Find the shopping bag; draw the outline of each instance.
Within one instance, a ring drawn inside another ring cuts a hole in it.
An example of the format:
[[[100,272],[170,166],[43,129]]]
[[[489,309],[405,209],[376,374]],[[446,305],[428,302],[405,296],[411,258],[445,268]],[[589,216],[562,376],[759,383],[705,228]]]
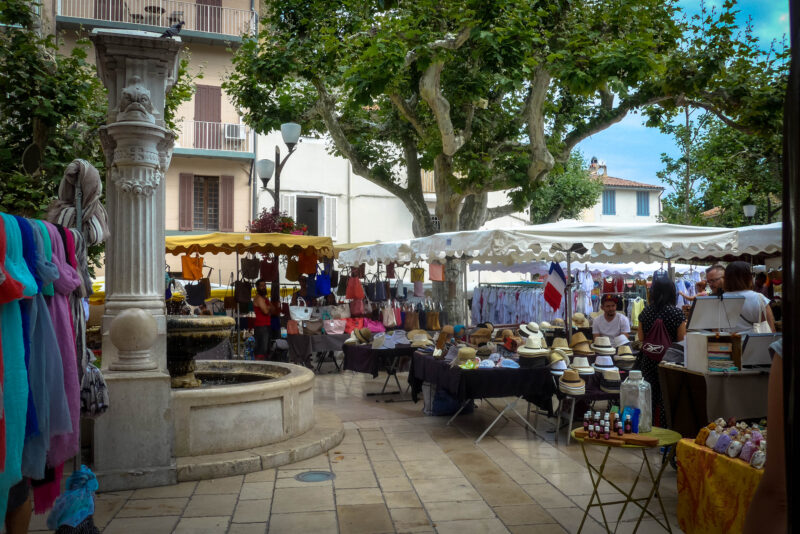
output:
[[[315,282],[316,292],[318,296],[326,296],[331,293],[331,288],[332,284],[331,277],[327,273],[323,271],[318,273]]]
[[[329,320],[323,320],[323,328],[327,334],[343,334],[345,331],[346,323],[346,319],[333,319]]]
[[[306,321],[311,319],[313,308],[308,306],[302,298],[298,298],[298,306],[289,306],[290,316],[292,320],[299,321]]]
[[[288,281],[297,282],[299,279],[300,275],[297,258],[291,257],[287,260],[286,272],[285,276]]]
[[[296,335],[300,334],[299,325],[298,321],[292,319],[287,322],[287,335]]]
[[[429,263],[429,279],[432,281],[437,281],[441,282],[445,280],[444,273],[444,265],[436,263]]]
[[[365,282],[363,285],[363,289],[367,299],[371,301],[376,301],[376,282]]]
[[[381,302],[387,300],[386,283],[379,280],[375,282],[375,296],[374,301]]]
[[[199,256],[182,255],[181,257],[182,271],[182,277],[186,280],[198,280],[202,278],[203,258]]]
[[[336,295],[340,297],[345,297],[348,287],[349,277],[345,274],[340,275],[338,284],[336,285],[337,289]]]
[[[250,280],[254,280],[259,278],[260,266],[260,262],[257,258],[253,257],[245,257],[240,259],[241,271],[242,278]]]
[[[205,287],[198,282],[194,284],[185,284],[186,298],[186,302],[193,306],[198,306],[202,305],[205,301]]]
[[[315,274],[317,271],[317,256],[314,249],[308,248],[301,252],[298,257],[298,270],[300,274]]]
[[[278,276],[278,262],[277,257],[268,258],[266,255],[260,262],[260,278],[270,282],[277,280]]]
[[[366,328],[368,328],[373,334],[387,331],[382,322],[366,318],[365,317],[364,323]]]
[[[323,333],[323,321],[319,319],[311,319],[303,322],[303,333],[306,335],[318,335]]]
[[[351,317],[350,308],[348,304],[340,304],[331,307],[331,317],[334,319],[345,319]]]
[[[419,329],[419,317],[417,312],[413,311],[406,311],[405,314],[404,322],[403,326],[404,330],[409,331]]]
[[[316,290],[315,275],[317,273],[307,275],[306,284],[306,297],[311,300],[313,300],[324,295],[319,295]]]
[[[419,267],[411,268],[411,282],[424,282],[424,269]]]
[[[360,279],[356,277],[352,277],[348,279],[348,282],[346,294],[346,298],[351,299],[364,299],[366,295]]]
[[[351,317],[354,316],[360,316],[364,315],[365,311],[365,304],[363,299],[357,299],[350,301],[349,305]]]
[[[386,278],[389,279],[394,279],[396,276],[395,267],[395,263],[391,262],[393,263],[388,263],[386,266]]]
[[[364,326],[364,318],[349,318],[345,320],[345,327],[344,334],[350,334],[353,330],[363,328]]]
[[[423,297],[424,295],[424,291],[423,282],[421,281],[417,281],[413,282],[413,284],[414,289],[412,294],[416,297]]]
[[[390,307],[386,307],[381,311],[383,325],[387,328],[393,328],[397,327],[397,319],[395,313],[395,308]]]
[[[250,301],[252,297],[252,286],[250,282],[239,280],[234,283],[234,296],[236,301],[240,303],[246,303]]]

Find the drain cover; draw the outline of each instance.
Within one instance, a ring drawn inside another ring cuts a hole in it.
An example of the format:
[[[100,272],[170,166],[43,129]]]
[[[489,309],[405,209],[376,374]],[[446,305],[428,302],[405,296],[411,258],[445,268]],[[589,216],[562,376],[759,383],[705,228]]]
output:
[[[308,471],[306,472],[300,473],[295,476],[295,479],[302,482],[319,482],[331,480],[336,476],[332,472],[326,471]]]

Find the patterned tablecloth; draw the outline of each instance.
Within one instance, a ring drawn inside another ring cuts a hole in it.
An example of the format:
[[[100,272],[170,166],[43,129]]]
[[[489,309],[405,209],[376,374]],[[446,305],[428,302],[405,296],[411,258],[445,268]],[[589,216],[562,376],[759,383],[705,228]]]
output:
[[[685,533],[709,534],[738,533],[742,531],[748,507],[763,474],[763,470],[755,469],[745,462],[716,452],[704,446],[696,445],[692,439],[682,439],[677,446],[678,471],[677,475],[678,495],[677,515],[680,527]]]

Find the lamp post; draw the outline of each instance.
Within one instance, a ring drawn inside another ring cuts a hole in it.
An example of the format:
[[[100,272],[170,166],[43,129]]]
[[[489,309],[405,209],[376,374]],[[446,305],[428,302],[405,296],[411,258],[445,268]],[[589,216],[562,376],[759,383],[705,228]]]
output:
[[[743,209],[745,217],[749,219],[748,220],[752,225],[752,221],[756,213],[756,206],[753,202],[750,196],[748,196],[743,205]]]
[[[280,148],[277,144],[275,150],[275,160],[263,159],[259,160],[256,164],[256,171],[262,183],[262,190],[267,190],[268,183],[274,172],[275,176],[275,180],[272,194],[275,208],[280,210],[280,174],[286,162],[295,151],[301,132],[301,127],[298,123],[289,123],[281,124],[281,132],[283,140],[288,148],[288,153],[281,161]]]

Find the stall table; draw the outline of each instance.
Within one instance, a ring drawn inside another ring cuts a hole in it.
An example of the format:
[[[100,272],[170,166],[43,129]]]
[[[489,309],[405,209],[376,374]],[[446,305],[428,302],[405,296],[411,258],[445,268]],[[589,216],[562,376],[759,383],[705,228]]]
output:
[[[720,417],[742,419],[759,419],[767,416],[767,396],[769,373],[764,371],[743,371],[731,373],[705,374],[689,370],[679,366],[661,363],[658,369],[663,401],[666,409],[669,427],[678,432],[684,437],[695,437],[701,428]]]
[[[636,477],[630,489],[626,491],[620,487],[606,476],[605,469],[612,445],[586,440],[578,436],[572,431],[572,438],[580,442],[584,458],[592,481],[593,491],[584,513],[581,523],[577,532],[581,532],[590,509],[594,507],[599,507],[605,528],[608,533],[612,532],[603,507],[618,504],[623,504],[618,516],[612,523],[619,523],[628,505],[633,504],[641,510],[633,532],[637,530],[646,513],[666,530],[672,532],[659,491],[659,486],[661,478],[670,458],[665,458],[660,468],[651,465],[647,452],[648,448],[669,447],[670,457],[675,454],[675,445],[680,439],[680,435],[673,431],[653,426],[652,431],[641,435],[658,438],[658,443],[652,447],[637,445],[622,445],[623,448],[636,449],[642,451],[642,462]],[[600,481],[605,481],[624,496],[624,500],[601,502],[599,491]],[[605,447],[605,452],[599,468],[593,464],[586,452],[586,446]],[[633,497],[636,488],[640,480],[646,480],[649,478],[651,485],[647,497]],[[649,510],[649,506],[655,496],[664,519],[664,523]],[[643,475],[644,467],[647,472],[647,478]]]
[[[327,334],[309,335],[296,334],[287,336],[290,362],[312,368],[311,359],[313,353],[321,353],[316,368],[316,372],[319,372],[322,364],[327,357],[331,357],[338,371],[340,366],[336,361],[333,353],[342,349],[342,345],[349,336],[345,334]]]
[[[562,418],[566,409],[565,405],[569,404],[568,424],[571,426],[574,420],[574,415],[578,402],[583,407],[598,401],[619,401],[619,392],[613,393],[609,393],[600,389],[599,380],[596,373],[592,375],[579,375],[585,381],[585,391],[584,395],[568,395],[557,389],[555,393],[559,403],[556,416],[556,431],[555,440],[558,444]],[[624,370],[620,370],[621,383],[625,380],[628,372]],[[568,431],[567,438],[567,445],[569,445],[571,435]],[[554,377],[556,385],[559,377]]]
[[[704,446],[698,445],[691,439],[681,439],[677,446],[677,481],[678,493],[677,516],[680,528],[688,534],[717,534],[742,532],[747,511],[756,489],[763,475],[763,470],[756,469],[740,459],[731,458],[724,454],[719,454]]]
[[[449,420],[448,425],[474,399],[483,399],[500,413],[476,440],[477,444],[501,417],[505,417],[506,412],[514,412],[526,426],[538,435],[538,431],[515,408],[517,401],[525,399],[547,410],[548,402],[552,410],[552,398],[556,388],[548,367],[533,369],[515,369],[501,368],[464,370],[458,367],[451,367],[450,362],[433,358],[430,354],[415,352],[412,357],[409,373],[409,383],[412,389],[412,401],[417,401],[424,382],[428,382],[442,388],[460,403],[462,408]],[[499,410],[487,399],[515,397],[513,401],[507,403],[503,410]]]
[[[409,345],[398,345],[393,349],[373,349],[369,343],[360,345],[343,345],[342,349],[344,353],[343,369],[358,372],[371,374],[373,378],[378,376],[381,369],[387,371],[387,378],[380,393],[370,393],[366,395],[380,395],[387,394],[386,387],[393,376],[398,388],[398,392],[388,392],[388,394],[397,394],[403,392],[397,374],[403,358],[409,358],[415,350]]]

